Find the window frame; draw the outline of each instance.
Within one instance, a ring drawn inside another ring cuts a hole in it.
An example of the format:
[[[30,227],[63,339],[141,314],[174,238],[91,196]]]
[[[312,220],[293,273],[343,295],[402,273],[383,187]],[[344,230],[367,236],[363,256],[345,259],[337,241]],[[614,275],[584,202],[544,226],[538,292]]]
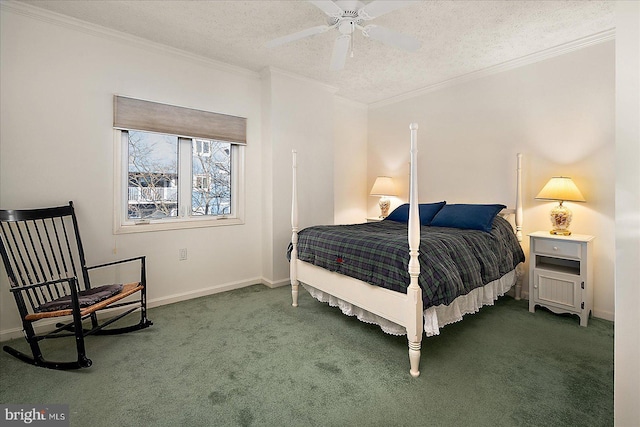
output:
[[[178,217],[155,219],[132,220],[128,219],[128,138],[126,129],[114,129],[114,215],[113,234],[122,234],[208,227],[236,225],[244,225],[245,193],[245,145],[231,143],[231,210],[232,214],[215,216],[191,215],[191,195],[193,180],[192,158],[195,140],[206,139],[178,135]],[[191,145],[188,151],[183,149],[183,140],[191,140]],[[184,200],[188,201],[185,205]]]

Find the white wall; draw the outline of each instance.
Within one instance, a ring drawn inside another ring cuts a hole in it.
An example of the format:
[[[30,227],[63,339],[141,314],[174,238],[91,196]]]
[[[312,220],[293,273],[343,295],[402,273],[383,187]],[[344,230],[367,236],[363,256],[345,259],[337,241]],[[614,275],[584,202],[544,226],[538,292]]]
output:
[[[223,66],[128,37],[122,37],[71,21],[43,18],[26,8],[18,13],[3,5],[0,24],[1,90],[0,165],[0,206],[4,209],[43,207],[75,201],[88,263],[92,264],[144,254],[148,257],[148,296],[150,306],[258,282],[262,276],[261,253],[261,88],[259,74]],[[117,94],[248,118],[248,145],[246,149],[245,225],[130,234],[114,236],[112,232],[114,201],[114,132],[112,128],[113,94]],[[9,297],[6,275],[2,273],[0,293],[0,324],[4,333],[19,331],[20,325],[13,300]],[[188,248],[188,260],[178,262],[178,248]]]
[[[268,69],[263,72],[263,133],[268,139],[265,143],[266,150],[263,157],[265,173],[263,177],[265,188],[264,209],[270,220],[266,222],[263,236],[266,242],[264,246],[265,277],[269,283],[276,285],[288,283],[289,265],[286,256],[286,250],[291,237],[292,149],[297,150],[298,166],[298,188],[300,228],[316,224],[331,224],[333,220],[334,102],[335,90],[331,87],[302,78],[280,70]]]
[[[397,179],[404,192],[396,203],[408,200],[409,122],[418,123],[420,201],[446,200],[450,203],[502,203],[513,206],[515,202],[515,175],[516,153],[523,153],[523,178],[524,234],[550,228],[548,214],[554,203],[533,200],[536,194],[552,175],[572,176],[587,200],[586,204],[566,203],[575,213],[571,228],[575,233],[595,235],[595,270],[594,315],[613,320],[614,308],[614,218],[615,86],[614,41],[609,41],[567,54],[395,102],[371,107],[369,115],[368,184],[372,185],[376,175],[388,174]],[[368,208],[370,216],[377,212],[376,200],[370,200]],[[528,255],[528,240],[523,245]]]
[[[335,108],[334,163],[334,220],[336,224],[360,223],[365,221],[367,214],[368,195],[370,188],[366,188],[367,166],[367,143],[368,109],[366,105],[357,103],[343,98],[336,98]]]
[[[616,318],[615,341],[615,424],[619,426],[640,426],[640,406],[638,400],[640,393],[640,333],[638,329],[640,322],[640,312],[637,307],[640,300],[640,284],[638,262],[640,258],[640,2],[619,1],[616,7],[616,179],[615,187],[616,199]]]

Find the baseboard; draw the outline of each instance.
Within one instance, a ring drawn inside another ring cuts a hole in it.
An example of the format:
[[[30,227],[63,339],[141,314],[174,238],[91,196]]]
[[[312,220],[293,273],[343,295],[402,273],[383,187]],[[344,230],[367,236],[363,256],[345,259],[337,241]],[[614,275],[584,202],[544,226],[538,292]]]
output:
[[[23,336],[23,332],[21,328],[13,328],[6,330],[0,331],[0,342],[8,341],[14,339],[19,338]],[[51,322],[51,326],[55,323]]]
[[[289,278],[273,281],[263,278],[262,280],[262,284],[272,289],[284,286],[288,286],[291,283]]]
[[[259,277],[246,280],[238,281],[210,287],[193,291],[175,294],[160,298],[150,299],[147,302],[148,308],[152,308],[187,300],[237,289],[257,284],[264,284],[264,278]]]
[[[599,310],[595,310],[595,308],[592,312],[593,317],[610,321],[614,322],[615,320],[615,314],[607,311]]]

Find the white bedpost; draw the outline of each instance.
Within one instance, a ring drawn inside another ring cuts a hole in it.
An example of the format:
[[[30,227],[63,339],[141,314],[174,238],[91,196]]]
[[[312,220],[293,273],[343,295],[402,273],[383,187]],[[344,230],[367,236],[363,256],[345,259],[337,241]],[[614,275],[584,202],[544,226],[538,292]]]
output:
[[[522,162],[522,153],[517,153],[517,171],[516,194],[515,224],[515,226],[517,241],[522,242],[523,238],[522,230],[523,218],[522,193],[521,164]],[[515,287],[515,299],[520,301],[521,296],[523,273],[518,271],[518,276]]]
[[[518,152],[517,157],[517,169],[516,208],[515,216],[516,236],[519,242],[522,242],[523,237],[522,232],[523,213],[522,200],[521,164],[522,158],[522,154]]]
[[[297,278],[297,263],[298,255],[297,251],[298,237],[298,212],[297,189],[297,154],[296,150],[292,150],[292,169],[293,173],[292,178],[292,210],[291,215],[292,235],[291,239],[292,245],[292,250],[290,256],[290,275],[292,298],[292,306],[297,307],[298,305],[298,294],[299,284]]]
[[[407,292],[408,301],[406,329],[409,349],[410,373],[414,378],[420,375],[419,367],[423,329],[423,312],[422,293],[418,283],[420,268],[419,262],[420,230],[417,167],[417,131],[418,125],[413,122],[410,126],[411,135],[410,166],[410,203],[408,229],[408,236],[410,259],[408,265],[408,270],[410,277],[410,282]]]

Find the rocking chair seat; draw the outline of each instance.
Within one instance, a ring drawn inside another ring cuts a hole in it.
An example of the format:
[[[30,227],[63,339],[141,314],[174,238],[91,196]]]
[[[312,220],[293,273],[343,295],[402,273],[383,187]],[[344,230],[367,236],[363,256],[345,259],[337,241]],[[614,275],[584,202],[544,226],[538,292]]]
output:
[[[141,290],[143,286],[138,282],[121,285],[105,285],[94,289],[99,289],[105,287],[116,286],[122,288],[119,292],[94,303],[94,304],[83,307],[81,302],[81,308],[80,313],[82,317],[97,311],[108,306],[117,301],[135,293]],[[43,311],[30,314],[25,317],[25,320],[30,321],[40,320],[39,319],[72,315],[71,302],[70,298],[68,298],[68,308],[64,308],[53,311]],[[77,293],[80,295],[88,293],[85,291]],[[65,299],[64,297],[51,302]]]
[[[123,284],[113,284],[111,285],[105,285],[78,292],[78,300],[80,308],[88,307],[114,295],[122,291]],[[68,309],[72,309],[72,298],[69,294],[45,303],[36,308],[35,312],[48,312]]]

